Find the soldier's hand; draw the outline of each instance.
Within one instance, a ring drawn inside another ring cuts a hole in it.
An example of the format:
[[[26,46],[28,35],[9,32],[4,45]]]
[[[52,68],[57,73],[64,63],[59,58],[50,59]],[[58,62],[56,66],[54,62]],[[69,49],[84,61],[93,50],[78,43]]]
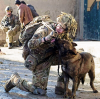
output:
[[[52,31],[49,35],[43,38],[42,37],[42,42],[52,42],[50,43],[54,42],[56,37],[57,37],[57,33],[53,31]]]

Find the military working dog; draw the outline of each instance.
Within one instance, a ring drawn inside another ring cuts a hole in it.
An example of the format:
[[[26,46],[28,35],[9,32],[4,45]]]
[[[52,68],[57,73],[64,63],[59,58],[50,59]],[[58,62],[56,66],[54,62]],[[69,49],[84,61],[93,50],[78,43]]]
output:
[[[71,97],[70,97],[71,99],[75,98],[76,94],[76,90],[77,90],[80,83],[81,80],[84,85],[84,81],[86,73],[88,73],[90,78],[90,85],[93,90],[94,93],[97,93],[98,92],[94,86],[94,82],[93,84],[95,77],[95,66],[93,58],[91,54],[86,52],[79,53],[75,50],[77,49],[74,47],[78,45],[75,43],[64,40],[59,40],[61,39],[57,40],[57,46],[60,46],[57,48],[59,48],[61,60],[62,66],[62,71],[64,74],[64,80],[65,88],[64,97],[68,97],[68,88],[69,78],[71,78],[73,82],[72,93]]]

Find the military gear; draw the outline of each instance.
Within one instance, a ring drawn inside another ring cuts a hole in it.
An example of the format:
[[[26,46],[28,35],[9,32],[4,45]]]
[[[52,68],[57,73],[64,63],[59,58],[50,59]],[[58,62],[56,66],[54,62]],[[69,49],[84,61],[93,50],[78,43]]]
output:
[[[56,86],[55,87],[55,94],[62,95],[64,95],[64,88]],[[72,93],[70,89],[68,89],[68,96],[71,96]]]
[[[16,86],[17,87],[22,90],[29,92],[31,92],[36,95],[45,95],[46,94],[46,90],[39,88],[35,86],[31,83],[24,80],[20,78],[19,74],[17,72],[13,74],[12,73],[10,80],[7,81],[4,87],[6,92],[8,92],[13,88]],[[34,78],[34,80],[35,80],[35,79]]]
[[[13,12],[13,11],[12,7],[8,6],[5,8],[5,11],[9,11]]]
[[[62,95],[64,94],[64,88],[56,86],[55,87],[55,94]]]
[[[61,76],[58,77],[57,82],[57,86],[55,86],[55,94],[62,95],[64,94],[64,79],[63,74],[62,72]],[[68,94],[70,97],[72,93],[70,89],[68,89]]]
[[[18,73],[14,73],[13,75],[12,73],[10,80],[7,81],[4,87],[6,92],[9,92],[12,88],[16,86],[15,83],[19,81],[20,75],[19,77]]]
[[[33,24],[32,23],[28,24],[25,28],[26,29],[22,29],[24,30],[20,33],[19,39],[21,43],[22,43],[26,42],[30,40],[34,34],[35,31],[41,26],[42,26],[42,23],[37,23]]]
[[[12,73],[10,80],[7,81],[4,87],[6,92],[9,92],[13,87],[17,86],[21,89],[27,91],[28,91],[28,90],[24,88],[21,84],[23,81],[20,77],[18,73],[16,71],[13,75]]]
[[[76,35],[77,25],[77,23],[74,17],[70,14],[62,12],[57,18],[57,22],[60,23],[61,23],[62,27],[64,27],[66,29],[67,28],[66,34],[69,34],[69,38],[75,39]]]
[[[12,43],[9,43],[8,48],[9,49],[13,48],[12,47]]]

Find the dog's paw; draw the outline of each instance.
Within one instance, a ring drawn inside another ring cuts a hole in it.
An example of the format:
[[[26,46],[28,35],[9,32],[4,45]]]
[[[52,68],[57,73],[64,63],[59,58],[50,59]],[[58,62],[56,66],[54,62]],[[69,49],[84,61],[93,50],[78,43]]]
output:
[[[98,91],[96,90],[94,90],[93,93],[98,93]]]

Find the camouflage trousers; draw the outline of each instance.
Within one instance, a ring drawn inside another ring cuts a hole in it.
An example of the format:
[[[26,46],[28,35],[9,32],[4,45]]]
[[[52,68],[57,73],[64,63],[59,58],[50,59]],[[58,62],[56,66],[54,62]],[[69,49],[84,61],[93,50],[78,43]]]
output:
[[[15,26],[15,27],[11,29],[6,31],[6,42],[9,43],[13,43],[13,36],[15,36],[18,32],[20,30],[20,26],[18,25]],[[4,29],[4,31],[5,31],[5,30]]]
[[[35,57],[34,55],[34,57],[30,55],[29,55],[26,60],[26,61],[29,60],[31,59],[29,58],[32,58],[34,66],[33,75],[32,82],[29,82],[24,79],[22,79],[15,85],[22,90],[32,92],[37,88],[40,88],[45,90],[47,87],[48,79],[50,70],[50,66],[53,65],[57,65],[58,63],[58,57],[56,56],[52,56],[48,58],[50,59],[48,59],[44,62],[38,65],[38,62],[41,62],[41,57],[42,56],[38,55],[38,60],[36,55]],[[25,62],[25,65],[27,65],[27,62]]]

